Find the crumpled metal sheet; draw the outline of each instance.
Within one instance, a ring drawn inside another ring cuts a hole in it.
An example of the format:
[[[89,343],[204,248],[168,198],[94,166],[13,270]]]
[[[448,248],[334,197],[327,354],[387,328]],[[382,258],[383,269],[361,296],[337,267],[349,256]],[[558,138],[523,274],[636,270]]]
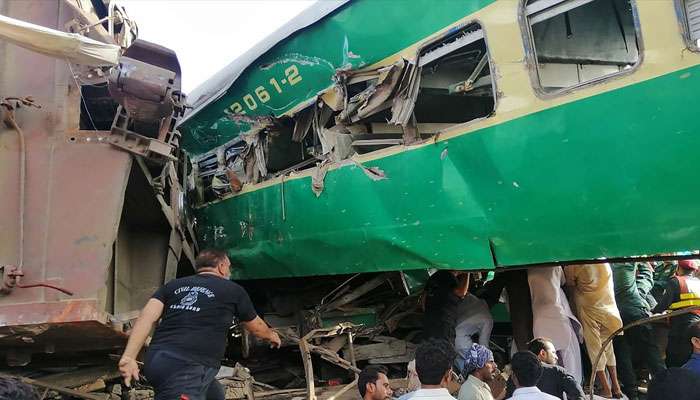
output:
[[[0,38],[29,50],[49,56],[67,60],[73,63],[92,66],[114,66],[118,64],[121,51],[120,46],[100,42],[75,33],[68,33],[0,15]]]
[[[353,140],[350,132],[341,125],[337,125],[329,129],[321,128],[317,131],[322,147],[323,154],[328,156],[333,161],[338,162],[348,158],[354,153],[354,149],[352,145]]]
[[[407,64],[400,85],[394,98],[391,110],[392,117],[389,123],[399,125],[407,125],[410,119],[413,114],[415,103],[417,99],[419,91],[421,74],[421,68],[412,62]]]
[[[375,181],[383,180],[388,178],[383,170],[377,167],[367,167],[363,165],[357,161],[353,159],[351,159],[355,165],[357,165],[365,174],[368,177],[372,180]]]
[[[324,183],[325,177],[331,164],[330,160],[326,160],[319,164],[314,170],[312,176],[312,190],[318,198],[324,189]]]
[[[348,124],[356,122],[391,106],[390,101],[395,94],[404,74],[406,68],[409,62],[403,59],[391,65],[373,70],[368,71],[346,72],[340,72],[339,75],[346,85],[375,79],[378,81],[370,85],[367,89],[347,100],[344,109],[336,119],[340,123],[344,123]]]
[[[260,135],[269,125],[265,123],[257,123],[249,131],[241,134],[240,136],[246,143],[246,151],[239,156],[243,159],[245,167],[246,182],[256,183],[258,182],[267,175],[266,158],[263,144]]]

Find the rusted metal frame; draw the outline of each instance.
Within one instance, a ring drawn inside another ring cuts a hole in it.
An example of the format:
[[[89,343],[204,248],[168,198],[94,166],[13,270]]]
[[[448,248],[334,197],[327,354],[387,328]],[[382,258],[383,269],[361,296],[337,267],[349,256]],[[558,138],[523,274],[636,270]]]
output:
[[[316,400],[313,367],[312,363],[311,354],[308,344],[304,339],[299,341],[299,347],[301,352],[303,365],[304,366],[307,388],[307,396],[308,400]]]
[[[117,110],[114,121],[111,128],[111,134],[107,139],[109,143],[125,151],[162,163],[168,160],[176,161],[177,159],[173,154],[175,148],[170,144],[160,140],[147,137],[141,135],[128,129],[130,119],[124,107],[120,105]]]
[[[14,107],[5,100],[0,100],[1,117],[6,126],[16,131],[19,141],[20,153],[19,180],[20,184],[19,199],[19,211],[18,215],[19,221],[19,231],[18,251],[19,257],[18,266],[14,268],[11,275],[3,268],[4,274],[2,284],[0,287],[0,293],[6,294],[10,292],[14,287],[19,285],[19,279],[23,275],[22,271],[24,260],[24,241],[25,231],[24,227],[25,217],[26,168],[26,146],[24,133],[18,125],[14,117]]]
[[[170,263],[170,252],[175,250],[172,245],[174,231],[179,235],[181,251],[185,253],[193,266],[194,264],[194,250],[190,245],[185,232],[177,217],[177,213],[173,211],[173,207],[166,202],[162,192],[163,184],[163,177],[166,177],[165,181],[167,182],[169,177],[175,180],[178,188],[181,188],[174,170],[174,164],[170,162],[166,164],[164,168],[173,170],[173,174],[164,170],[159,178],[154,178],[147,166],[143,157],[136,156],[135,158],[144,175],[149,183],[154,189],[156,198],[166,219],[171,227],[171,234],[169,242],[169,248],[168,263]],[[168,268],[166,263],[166,274],[163,279],[167,282],[168,274],[172,275],[172,270],[177,273],[177,262],[173,267]],[[179,251],[176,256],[179,263],[180,256]],[[194,240],[195,235],[191,231],[192,239]]]
[[[18,379],[23,382],[30,385],[37,386],[47,389],[54,390],[60,393],[84,399],[91,400],[104,400],[104,397],[97,396],[63,387],[47,383],[42,381],[24,377],[0,374],[0,378],[14,378]]]
[[[307,383],[307,400],[316,400],[313,367],[311,356],[311,352],[319,354],[321,358],[354,373],[356,377],[355,381],[342,389],[339,393],[341,394],[347,391],[356,383],[357,375],[361,371],[355,366],[354,355],[354,351],[352,337],[354,325],[347,323],[342,323],[331,328],[322,328],[313,330],[300,339],[293,337],[287,338],[293,342],[297,342],[300,349]],[[351,361],[345,360],[330,350],[320,346],[313,345],[309,342],[314,339],[331,337],[348,334],[348,340],[349,352],[351,355]]]
[[[604,341],[602,343],[601,349],[598,353],[592,365],[596,367],[606,348],[615,337],[627,329],[641,325],[682,315],[695,311],[700,310],[700,306],[691,306],[682,309],[667,313],[655,315],[632,322],[618,329],[614,332]],[[595,371],[592,371],[589,380],[589,387],[593,388],[595,383],[596,376]],[[590,400],[594,400],[594,391],[591,389]]]

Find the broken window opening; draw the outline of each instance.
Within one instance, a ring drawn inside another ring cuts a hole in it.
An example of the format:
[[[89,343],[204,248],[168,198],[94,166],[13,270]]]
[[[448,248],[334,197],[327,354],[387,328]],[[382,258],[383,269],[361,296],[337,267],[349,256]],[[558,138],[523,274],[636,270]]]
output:
[[[255,184],[297,170],[311,168],[317,160],[313,154],[314,136],[294,137],[298,132],[295,121],[289,117],[255,122],[250,130],[242,133],[230,142],[198,158],[193,165],[197,203],[202,204],[225,198],[241,191],[246,184]]]
[[[533,54],[529,54],[536,68],[537,76],[536,88],[545,94],[555,94],[625,73],[631,72],[640,61],[640,40],[633,2],[629,0],[525,0],[523,10],[526,22],[526,33],[531,44]]]
[[[110,94],[106,83],[101,85],[82,85],[80,88],[81,92],[80,115],[80,123],[79,125],[81,130],[90,130],[109,131],[116,115],[118,104]]]
[[[413,111],[417,130],[421,137],[430,136],[456,125],[487,117],[493,113],[495,108],[495,88],[491,73],[491,63],[483,29],[479,23],[473,23],[421,49],[418,60],[419,85],[418,93]]]
[[[677,0],[678,2],[677,10],[679,10],[684,39],[689,50],[696,52],[700,52],[700,0]]]

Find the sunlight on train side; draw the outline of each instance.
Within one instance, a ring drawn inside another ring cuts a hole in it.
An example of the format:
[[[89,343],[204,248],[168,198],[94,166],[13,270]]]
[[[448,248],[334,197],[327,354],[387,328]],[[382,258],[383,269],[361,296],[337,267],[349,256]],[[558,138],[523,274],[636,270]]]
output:
[[[681,23],[683,28],[684,38],[690,50],[695,51],[700,51],[700,0],[679,0],[681,4],[679,8],[682,20]]]
[[[559,93],[623,73],[630,72],[640,59],[640,42],[634,16],[633,5],[629,0],[530,0],[525,2],[524,13],[527,23],[527,32],[531,47],[530,57],[534,59],[537,75],[537,87],[544,94]]]

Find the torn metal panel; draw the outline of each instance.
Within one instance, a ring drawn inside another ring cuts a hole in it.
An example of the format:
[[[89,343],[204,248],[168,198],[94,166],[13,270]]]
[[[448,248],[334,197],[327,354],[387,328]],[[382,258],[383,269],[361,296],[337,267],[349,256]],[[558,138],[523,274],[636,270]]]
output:
[[[338,162],[351,156],[354,152],[352,145],[353,140],[348,129],[341,125],[337,125],[329,129],[321,128],[317,131],[322,147],[322,153],[327,156],[333,161]]]
[[[396,92],[398,86],[404,75],[409,62],[403,59],[391,65],[368,71],[346,72],[341,72],[338,74],[341,81],[345,86],[346,92],[348,85],[365,82],[369,82],[366,89],[346,100],[346,104],[342,112],[336,118],[336,122],[348,124],[356,122],[390,107],[391,105],[390,101]]]
[[[421,68],[414,63],[408,63],[404,71],[404,75],[399,86],[391,108],[392,116],[390,123],[398,125],[406,125],[413,114],[414,107],[419,93],[421,73]]]
[[[295,115],[295,123],[292,138],[293,141],[298,142],[302,142],[307,135],[313,125],[313,121],[316,113],[317,108],[315,105],[310,107],[303,110]]]
[[[324,182],[326,174],[331,164],[330,160],[325,160],[314,169],[312,176],[312,190],[318,198],[322,192],[324,188]]]
[[[353,159],[351,159],[355,165],[361,168],[361,169],[371,180],[376,181],[385,179],[389,179],[384,172],[384,171],[377,167],[367,167]]]

